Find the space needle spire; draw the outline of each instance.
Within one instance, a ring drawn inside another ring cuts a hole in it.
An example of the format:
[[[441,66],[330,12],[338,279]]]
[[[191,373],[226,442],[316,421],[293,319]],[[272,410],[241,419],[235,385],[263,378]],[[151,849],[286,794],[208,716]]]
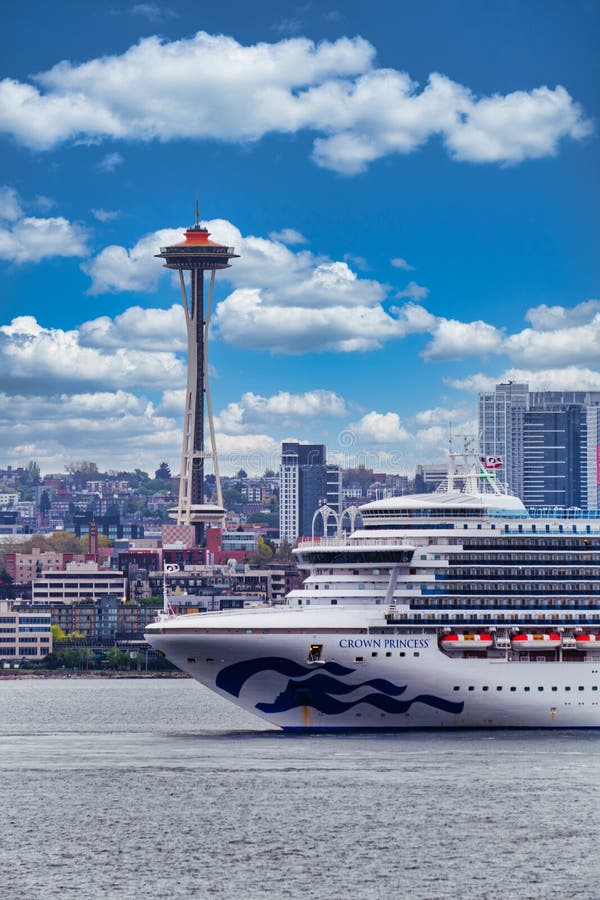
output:
[[[165,267],[178,270],[187,330],[188,362],[179,499],[177,509],[172,515],[180,525],[194,525],[196,542],[200,547],[204,541],[204,530],[207,523],[222,522],[225,514],[219,472],[208,377],[208,336],[216,270],[230,267],[230,259],[238,257],[233,248],[209,240],[210,235],[206,228],[200,225],[198,204],[196,200],[195,224],[186,230],[183,242],[161,248],[157,257],[165,260]],[[206,504],[204,498],[204,470],[207,457],[212,460],[216,484],[217,504]],[[205,307],[204,272],[210,272],[207,300]],[[211,449],[205,450],[205,425],[207,424]],[[185,272],[189,272],[189,292],[186,288]]]

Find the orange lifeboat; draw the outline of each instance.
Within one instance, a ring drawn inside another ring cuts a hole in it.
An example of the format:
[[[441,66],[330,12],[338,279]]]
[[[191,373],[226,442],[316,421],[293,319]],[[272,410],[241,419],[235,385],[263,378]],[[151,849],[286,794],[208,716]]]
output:
[[[493,639],[491,634],[487,633],[471,634],[455,633],[451,633],[444,636],[441,640],[441,645],[444,649],[451,650],[484,650],[493,646]]]
[[[574,638],[576,649],[584,651],[591,650],[600,650],[600,634],[590,633],[585,633],[583,634],[576,634]]]
[[[560,647],[561,643],[561,636],[558,632],[541,633],[523,633],[515,634],[511,639],[511,645],[514,650],[548,650]]]

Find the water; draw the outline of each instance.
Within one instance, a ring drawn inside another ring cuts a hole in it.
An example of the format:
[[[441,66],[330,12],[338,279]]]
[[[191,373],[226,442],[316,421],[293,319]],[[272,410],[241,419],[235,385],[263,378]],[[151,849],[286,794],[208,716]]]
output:
[[[374,735],[287,735],[274,731],[189,680],[70,680],[0,681],[0,896],[5,900],[129,898],[345,898],[462,898],[596,898],[600,896],[597,838],[600,821],[600,734],[559,732]]]

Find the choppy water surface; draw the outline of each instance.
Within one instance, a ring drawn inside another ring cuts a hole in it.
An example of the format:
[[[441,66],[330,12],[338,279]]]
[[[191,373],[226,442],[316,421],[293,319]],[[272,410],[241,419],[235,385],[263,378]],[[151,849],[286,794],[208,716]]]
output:
[[[336,898],[599,898],[598,834],[600,823],[600,734],[563,732],[300,736],[275,732],[188,680],[66,680],[0,681],[0,895],[7,900],[46,898]]]

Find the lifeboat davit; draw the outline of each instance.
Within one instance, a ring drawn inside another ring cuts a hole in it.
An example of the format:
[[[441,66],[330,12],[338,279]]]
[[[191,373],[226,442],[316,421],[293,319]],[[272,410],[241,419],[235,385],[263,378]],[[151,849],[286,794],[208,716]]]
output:
[[[574,635],[574,640],[576,649],[585,651],[594,649],[592,650],[600,649],[600,634],[588,633]]]
[[[521,633],[513,635],[511,642],[512,648],[516,650],[548,650],[560,647],[561,643],[561,635],[556,632],[541,633]]]
[[[491,634],[487,633],[471,634],[451,633],[444,636],[441,641],[442,648],[450,650],[485,650],[493,645],[493,639]]]

